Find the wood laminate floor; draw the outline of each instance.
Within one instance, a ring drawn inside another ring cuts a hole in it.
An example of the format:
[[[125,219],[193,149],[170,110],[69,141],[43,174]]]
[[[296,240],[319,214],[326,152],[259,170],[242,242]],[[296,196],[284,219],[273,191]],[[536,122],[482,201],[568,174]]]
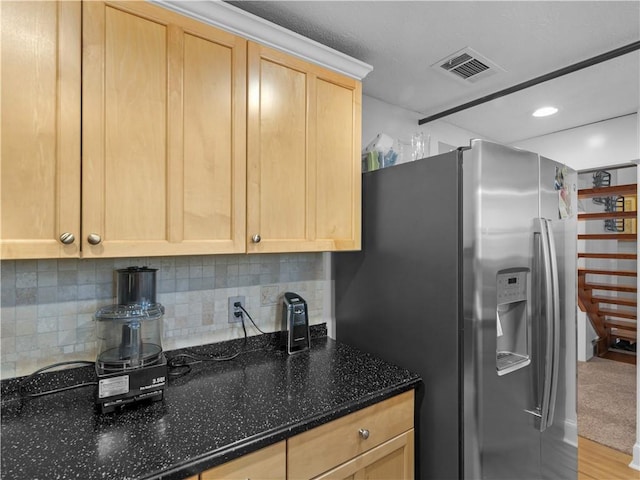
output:
[[[633,469],[629,467],[632,457],[616,450],[607,447],[582,437],[578,437],[578,480],[640,480],[640,471]]]

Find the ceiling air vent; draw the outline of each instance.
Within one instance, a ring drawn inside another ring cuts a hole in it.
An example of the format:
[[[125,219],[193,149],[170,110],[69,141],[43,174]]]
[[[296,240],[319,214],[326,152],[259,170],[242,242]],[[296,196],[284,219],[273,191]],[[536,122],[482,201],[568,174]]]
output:
[[[431,67],[437,68],[441,71],[447,72],[464,81],[474,83],[477,81],[504,70],[493,62],[472,49],[467,47],[435,63]]]

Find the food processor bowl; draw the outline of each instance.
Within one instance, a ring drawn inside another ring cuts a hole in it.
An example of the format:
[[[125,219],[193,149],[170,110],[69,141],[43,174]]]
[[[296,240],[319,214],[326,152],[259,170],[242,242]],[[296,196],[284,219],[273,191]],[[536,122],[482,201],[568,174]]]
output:
[[[162,356],[161,340],[162,336],[162,320],[164,311],[162,306],[158,304],[152,304],[147,306],[135,305],[112,305],[99,309],[96,313],[98,352],[96,363],[97,369],[104,372],[127,370],[155,364],[161,360]]]

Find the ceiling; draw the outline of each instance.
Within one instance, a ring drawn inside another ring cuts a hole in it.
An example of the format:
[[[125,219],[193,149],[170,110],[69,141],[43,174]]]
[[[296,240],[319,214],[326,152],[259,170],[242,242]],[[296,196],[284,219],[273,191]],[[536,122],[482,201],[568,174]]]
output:
[[[235,6],[372,65],[374,70],[363,80],[363,94],[418,113],[422,119],[640,40],[640,1],[243,1],[229,1]],[[510,143],[611,118],[637,113],[640,107],[640,51],[636,51],[442,118],[448,122],[501,143]],[[497,66],[496,73],[471,83],[431,65],[468,46]],[[556,115],[542,119],[531,117],[534,109],[551,103],[560,109]]]

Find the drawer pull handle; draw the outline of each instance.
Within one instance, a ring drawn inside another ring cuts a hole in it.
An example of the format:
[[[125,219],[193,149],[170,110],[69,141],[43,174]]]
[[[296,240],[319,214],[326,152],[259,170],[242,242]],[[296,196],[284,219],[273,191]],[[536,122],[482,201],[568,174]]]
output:
[[[71,233],[69,232],[65,232],[61,234],[60,238],[60,242],[66,245],[70,245],[71,243],[72,245],[75,240],[75,236]]]
[[[359,434],[361,438],[365,440],[369,438],[370,434],[369,430],[365,429],[359,429]]]
[[[90,233],[92,234],[89,234],[87,240],[89,244],[93,245],[97,245],[101,243],[102,241],[102,239],[100,235],[94,233]]]
[[[255,243],[260,243],[261,239],[261,236],[258,234],[254,234],[252,237],[252,242]]]

